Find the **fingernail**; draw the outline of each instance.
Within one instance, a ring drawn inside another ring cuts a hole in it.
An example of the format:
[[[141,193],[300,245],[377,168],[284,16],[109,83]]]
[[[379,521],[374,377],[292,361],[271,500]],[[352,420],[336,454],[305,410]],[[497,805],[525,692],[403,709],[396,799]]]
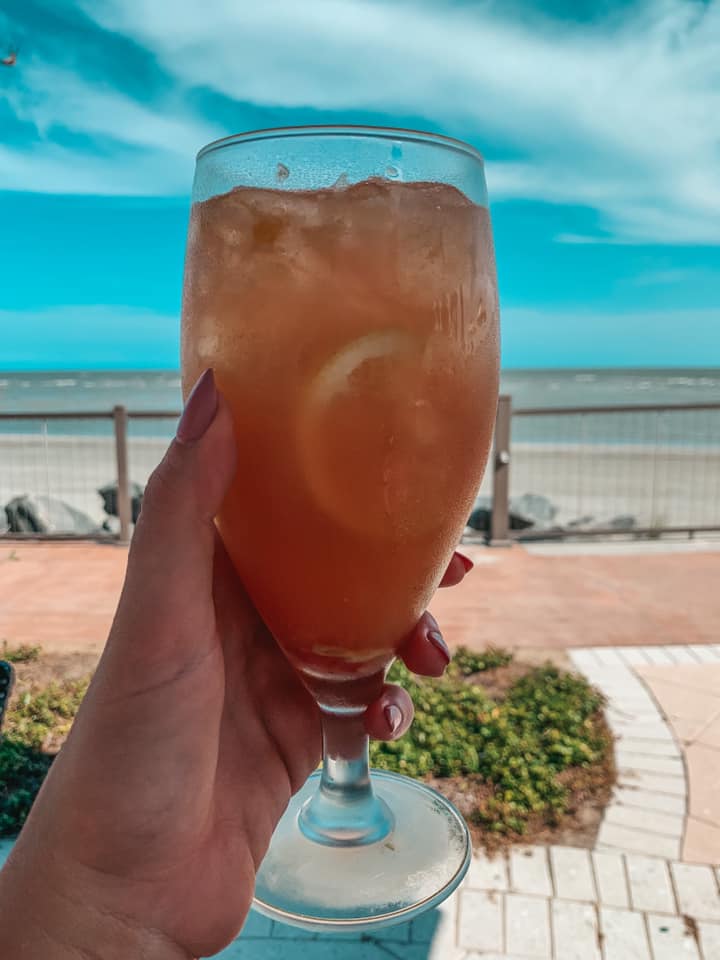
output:
[[[398,706],[394,704],[387,704],[384,709],[384,715],[393,736],[397,732],[401,725],[403,720],[402,712]]]
[[[473,561],[468,557],[461,553],[457,552],[457,555],[464,567],[466,573],[473,569],[474,565]]]
[[[213,421],[218,408],[218,394],[215,384],[213,370],[209,368],[204,371],[195,384],[189,396],[176,431],[176,439],[183,444],[190,444],[200,439]]]
[[[428,632],[427,637],[428,639],[439,653],[445,658],[446,664],[450,662],[451,658],[451,655],[446,643],[441,633],[438,631],[433,630]]]

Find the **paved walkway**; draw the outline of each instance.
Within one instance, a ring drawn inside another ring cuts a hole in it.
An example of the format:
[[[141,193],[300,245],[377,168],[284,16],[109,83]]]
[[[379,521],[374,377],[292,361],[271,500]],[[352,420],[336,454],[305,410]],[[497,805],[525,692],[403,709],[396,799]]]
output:
[[[364,937],[314,936],[252,914],[239,938],[219,956],[226,960],[416,960],[720,960],[720,852],[714,844],[719,809],[718,742],[720,646],[652,646],[577,648],[570,653],[574,665],[606,693],[608,721],[617,737],[618,786],[605,813],[594,851],[562,846],[514,848],[507,857],[474,856],[469,874],[458,892],[438,909],[411,923]]]
[[[720,542],[686,542],[544,545],[495,550],[471,545],[465,548],[477,565],[459,587],[438,592],[431,606],[450,644],[516,646],[540,648],[563,648],[583,645],[708,644],[720,638],[720,608],[714,587],[720,580]],[[48,651],[100,650],[107,634],[123,578],[127,549],[107,544],[37,544],[4,542],[0,542],[0,638],[12,643],[40,644]]]

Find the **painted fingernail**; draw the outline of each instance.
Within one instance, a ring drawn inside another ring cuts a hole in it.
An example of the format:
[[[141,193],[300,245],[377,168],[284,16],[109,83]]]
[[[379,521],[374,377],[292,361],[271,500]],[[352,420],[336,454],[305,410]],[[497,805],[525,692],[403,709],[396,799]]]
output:
[[[387,704],[384,709],[384,715],[391,732],[394,735],[399,729],[403,720],[402,712],[398,706],[394,704]]]
[[[457,555],[463,566],[466,574],[473,569],[474,565],[473,561],[468,557],[461,553],[457,552]]]
[[[428,631],[427,638],[435,648],[446,660],[446,664],[450,662],[451,655],[446,643],[442,635],[438,630]]]
[[[176,431],[176,439],[183,444],[190,444],[200,439],[213,421],[218,408],[218,395],[212,369],[206,369],[196,382],[189,396]]]

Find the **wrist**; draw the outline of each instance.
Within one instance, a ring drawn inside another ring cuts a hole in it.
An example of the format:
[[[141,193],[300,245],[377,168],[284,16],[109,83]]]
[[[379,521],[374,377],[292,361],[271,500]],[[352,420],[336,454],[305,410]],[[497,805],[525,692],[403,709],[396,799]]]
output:
[[[0,873],[0,957],[21,957],[25,960],[126,960],[131,957],[135,960],[193,960],[189,954],[159,931],[141,928],[130,920],[105,909],[69,871],[43,869],[28,870],[22,858],[13,856]]]

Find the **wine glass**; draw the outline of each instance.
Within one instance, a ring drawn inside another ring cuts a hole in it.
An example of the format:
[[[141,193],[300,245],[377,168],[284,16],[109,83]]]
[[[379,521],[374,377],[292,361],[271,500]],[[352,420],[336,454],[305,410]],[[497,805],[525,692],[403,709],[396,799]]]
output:
[[[497,285],[482,158],[471,146],[448,138],[410,131],[349,126],[290,128],[236,135],[208,145],[198,154],[188,239],[183,302],[182,357],[184,394],[209,366],[232,411],[242,462],[216,521],[225,546],[256,607],[321,708],[324,762],[290,803],[257,875],[255,906],[270,917],[315,930],[363,930],[406,920],[439,903],[457,886],[467,869],[471,849],[466,824],[450,802],[421,782],[386,772],[370,774],[363,711],[380,693],[387,669],[435,591],[468,517],[487,460],[496,409],[499,353]]]

